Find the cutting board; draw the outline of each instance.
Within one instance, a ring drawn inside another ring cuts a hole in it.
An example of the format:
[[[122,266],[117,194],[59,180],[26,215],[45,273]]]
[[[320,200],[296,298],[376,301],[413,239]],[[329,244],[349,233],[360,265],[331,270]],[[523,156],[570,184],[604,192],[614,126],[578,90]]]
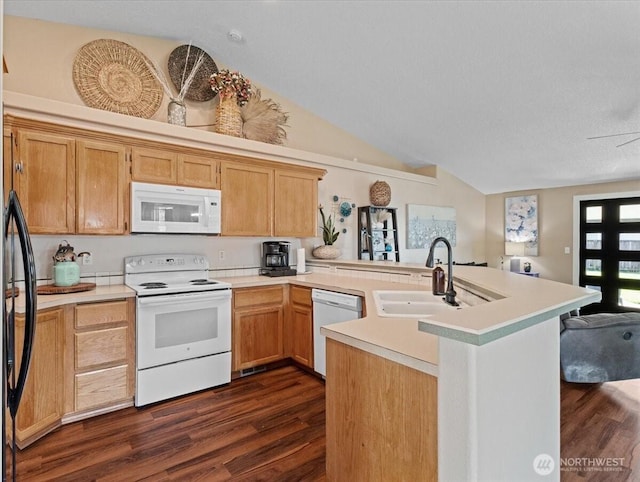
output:
[[[37,287],[37,294],[42,295],[50,295],[72,293],[87,291],[94,289],[97,285],[94,283],[80,283],[72,286],[68,286],[42,285]]]

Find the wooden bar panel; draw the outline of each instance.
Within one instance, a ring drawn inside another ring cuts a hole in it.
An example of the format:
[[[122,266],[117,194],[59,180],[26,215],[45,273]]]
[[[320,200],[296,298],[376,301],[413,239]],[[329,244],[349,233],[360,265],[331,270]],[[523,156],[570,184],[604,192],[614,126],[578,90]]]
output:
[[[327,434],[327,481],[347,480],[385,481],[390,480],[423,481],[437,481],[437,379],[429,375],[327,338],[326,414]]]

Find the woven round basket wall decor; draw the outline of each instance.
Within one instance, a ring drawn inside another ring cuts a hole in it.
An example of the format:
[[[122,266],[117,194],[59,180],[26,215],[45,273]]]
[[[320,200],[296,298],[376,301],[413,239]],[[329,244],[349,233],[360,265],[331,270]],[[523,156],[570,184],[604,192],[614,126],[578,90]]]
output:
[[[371,204],[375,206],[386,206],[390,203],[391,199],[391,189],[388,183],[384,181],[375,181],[370,187],[369,195]]]
[[[213,99],[217,94],[211,89],[210,80],[211,75],[218,72],[218,68],[214,61],[204,50],[192,45],[181,45],[172,51],[168,60],[168,70],[171,81],[179,92],[185,78],[188,77],[198,57],[202,55],[203,61],[196,73],[194,78],[185,95],[184,99],[203,102]]]
[[[242,137],[242,119],[236,96],[232,96],[220,97],[220,101],[216,108],[214,126],[214,132],[237,137]]]
[[[100,39],[88,43],[81,47],[74,61],[73,68],[73,78],[76,89],[82,99],[87,106],[138,117],[149,118],[156,113],[163,99],[164,94],[161,86],[145,62],[151,63],[141,52],[126,43],[110,39]]]

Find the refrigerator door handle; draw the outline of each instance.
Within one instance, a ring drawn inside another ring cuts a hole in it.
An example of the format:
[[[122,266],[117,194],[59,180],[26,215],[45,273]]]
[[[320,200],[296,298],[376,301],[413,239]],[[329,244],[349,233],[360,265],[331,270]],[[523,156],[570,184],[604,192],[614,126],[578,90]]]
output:
[[[15,418],[25,386],[32,352],[36,321],[36,282],[35,261],[26,223],[22,209],[16,194],[13,190],[9,192],[7,208],[5,219],[5,233],[7,233],[12,219],[15,223],[20,243],[25,279],[25,323],[23,349],[21,359],[20,368],[15,387],[7,387],[7,403],[11,417]]]

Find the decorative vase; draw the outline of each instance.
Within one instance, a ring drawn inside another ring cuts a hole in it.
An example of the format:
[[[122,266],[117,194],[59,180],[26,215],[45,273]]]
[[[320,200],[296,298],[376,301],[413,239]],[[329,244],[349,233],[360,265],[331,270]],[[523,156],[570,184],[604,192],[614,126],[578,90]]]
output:
[[[322,245],[317,247],[312,250],[312,254],[315,258],[324,259],[334,259],[338,258],[341,254],[340,249],[332,245]]]
[[[168,123],[175,125],[186,126],[186,106],[184,103],[177,100],[171,99],[168,105]]]
[[[221,97],[219,103],[216,108],[216,112],[214,124],[214,131],[217,133],[238,137],[242,137],[242,119],[236,96],[234,95]]]

